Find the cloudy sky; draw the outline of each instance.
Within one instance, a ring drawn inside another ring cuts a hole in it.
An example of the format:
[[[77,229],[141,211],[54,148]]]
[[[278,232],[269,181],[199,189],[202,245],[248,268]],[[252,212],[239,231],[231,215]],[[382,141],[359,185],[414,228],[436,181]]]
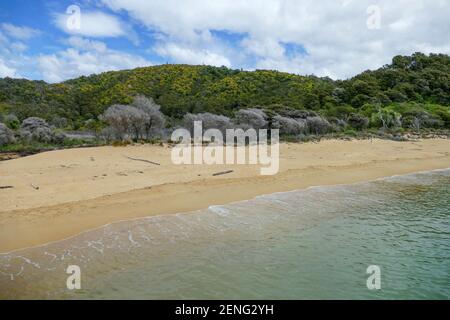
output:
[[[0,77],[26,78],[57,82],[83,75],[167,63],[205,64],[250,70],[259,69],[272,69],[299,74],[312,74],[334,78],[347,78],[367,69],[375,69],[387,63],[397,54],[410,54],[418,51],[450,54],[450,0],[213,0],[92,0],[70,1],[18,0],[12,1],[0,0]]]

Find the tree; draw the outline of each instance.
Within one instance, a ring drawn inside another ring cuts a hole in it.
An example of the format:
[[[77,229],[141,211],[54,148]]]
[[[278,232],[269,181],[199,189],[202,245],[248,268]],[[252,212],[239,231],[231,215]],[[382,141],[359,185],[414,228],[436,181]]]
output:
[[[402,126],[406,128],[410,128],[414,130],[419,133],[423,127],[434,128],[444,126],[445,123],[441,120],[434,117],[429,113],[419,109],[415,109],[417,110],[413,110],[405,112],[402,118]]]
[[[308,91],[303,97],[303,103],[305,108],[313,110],[317,110],[320,109],[321,105],[320,106],[320,101],[317,95],[313,93],[309,93]]]
[[[395,56],[392,60],[392,68],[405,69],[411,66],[411,57],[404,56],[398,55],[399,56]]]
[[[334,106],[327,110],[326,115],[330,117],[335,117],[343,120],[347,120],[350,115],[358,111],[356,109],[349,105],[340,105],[338,106]]]
[[[358,108],[369,102],[370,102],[371,98],[367,95],[363,94],[357,94],[351,101],[352,106],[353,106],[356,108]]]
[[[398,102],[402,102],[407,101],[408,97],[402,92],[397,89],[393,88],[386,91],[386,95],[388,96],[391,101]]]
[[[346,91],[344,88],[340,87],[336,87],[332,92],[332,97],[334,100],[336,104],[340,104],[344,102],[346,97]]]
[[[153,99],[149,99],[144,96],[136,96],[133,102],[132,106],[145,113],[147,117],[145,119],[143,126],[144,133],[147,140],[153,135],[159,135],[164,127],[165,121],[164,115],[161,113],[159,105],[155,103]]]
[[[148,117],[143,111],[131,106],[123,105],[113,105],[104,112],[101,118],[112,126],[116,135],[116,138],[122,140],[129,135],[133,136],[135,140],[139,139],[144,127],[144,124],[148,121]]]
[[[149,116],[144,112],[143,111],[136,108],[135,107],[127,106],[125,112],[128,114],[131,133],[133,135],[133,139],[136,141],[142,138],[142,134],[144,131],[145,126],[149,121]]]

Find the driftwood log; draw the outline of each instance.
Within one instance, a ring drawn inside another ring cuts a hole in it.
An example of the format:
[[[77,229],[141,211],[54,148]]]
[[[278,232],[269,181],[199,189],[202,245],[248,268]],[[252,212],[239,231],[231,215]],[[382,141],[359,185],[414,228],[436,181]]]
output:
[[[154,165],[158,165],[159,166],[160,164],[156,162],[151,161],[143,159],[133,158],[128,156],[124,156],[127,158],[134,161],[139,161],[149,163]]]
[[[226,170],[228,171],[216,172],[218,173],[213,173],[213,176],[216,176],[228,174],[234,172],[233,170]]]

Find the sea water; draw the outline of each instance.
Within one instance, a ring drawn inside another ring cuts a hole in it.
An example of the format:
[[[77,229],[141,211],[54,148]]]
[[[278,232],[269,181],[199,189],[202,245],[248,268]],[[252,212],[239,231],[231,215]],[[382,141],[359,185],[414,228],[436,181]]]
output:
[[[450,169],[394,177],[358,184],[319,187],[261,196],[254,199],[193,212],[150,217],[116,223],[83,233],[73,238],[37,247],[0,255],[0,298],[89,299],[349,299],[450,299]],[[69,276],[66,272],[69,265],[79,266],[81,273],[81,290],[69,290],[66,283]],[[374,265],[380,269],[380,289],[369,290],[367,286],[367,268]]]

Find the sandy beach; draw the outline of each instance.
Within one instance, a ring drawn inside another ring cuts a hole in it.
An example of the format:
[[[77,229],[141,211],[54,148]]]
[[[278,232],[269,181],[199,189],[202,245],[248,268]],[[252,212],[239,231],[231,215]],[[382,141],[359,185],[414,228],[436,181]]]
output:
[[[117,221],[153,215],[180,213],[201,209],[214,205],[249,199],[259,195],[323,185],[345,184],[370,180],[389,176],[450,167],[450,139],[432,139],[412,142],[399,142],[379,140],[343,141],[327,140],[319,143],[285,144],[280,145],[280,172],[274,176],[260,176],[260,165],[174,165],[170,159],[171,148],[167,146],[138,145],[123,147],[105,147],[74,149],[47,152],[27,157],[0,162],[0,187],[11,186],[0,190],[0,253],[68,238],[84,231]],[[212,174],[227,170],[234,170],[229,174],[218,176]],[[130,157],[160,163],[160,165],[130,159]]]

